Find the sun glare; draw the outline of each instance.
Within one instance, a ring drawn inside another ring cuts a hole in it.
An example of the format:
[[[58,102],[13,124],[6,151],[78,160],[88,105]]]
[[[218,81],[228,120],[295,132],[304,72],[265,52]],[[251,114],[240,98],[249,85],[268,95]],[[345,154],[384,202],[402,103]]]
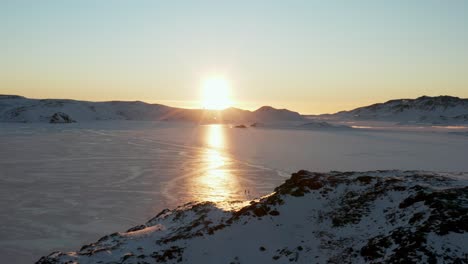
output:
[[[223,78],[212,78],[208,79],[203,83],[202,90],[202,104],[203,108],[208,109],[218,110],[227,108],[231,105],[230,92],[230,88],[228,82]]]

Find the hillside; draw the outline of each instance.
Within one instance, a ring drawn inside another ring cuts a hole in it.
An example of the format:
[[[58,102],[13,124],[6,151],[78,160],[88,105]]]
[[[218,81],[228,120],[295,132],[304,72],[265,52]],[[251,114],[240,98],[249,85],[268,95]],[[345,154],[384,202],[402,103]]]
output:
[[[234,202],[223,206],[208,202],[200,203],[190,203],[172,210],[165,209],[146,223],[132,228],[127,231],[111,234],[74,252],[55,252],[38,260],[38,264],[65,263],[305,263],[462,263],[468,261],[468,250],[465,245],[468,238],[468,174],[455,174],[412,171],[387,171],[318,173],[299,171],[269,195],[246,203]]]
[[[340,112],[330,115],[322,115],[322,117],[326,117],[340,119],[390,121],[406,123],[418,123],[439,124],[468,123],[468,99],[462,99],[457,97],[447,96],[439,96],[435,97],[424,96],[414,99],[403,99],[391,100],[384,103],[380,103],[358,108],[353,110]]]
[[[201,123],[220,122],[220,123],[261,122],[290,121],[301,121],[305,119],[298,113],[284,109],[277,109],[270,107],[262,107],[255,111],[250,111],[233,108],[222,110],[187,109],[171,107],[159,104],[150,104],[139,101],[128,102],[124,101],[94,102],[63,99],[29,99],[24,97],[11,95],[0,95],[0,122],[49,122],[54,123],[58,116],[67,118],[60,118],[64,120],[70,119],[77,122],[107,120],[133,120],[156,121],[185,121]]]
[[[309,123],[301,128],[318,129],[325,129],[334,127],[322,120],[344,121],[357,120],[382,121],[389,121],[401,124],[420,124],[441,125],[468,124],[468,99],[462,99],[457,97],[445,96],[430,97],[424,96],[414,99],[399,99],[357,108],[353,110],[317,116],[303,116],[296,112],[285,109],[277,109],[270,106],[264,106],[254,111],[244,110],[232,107],[222,110],[189,109],[177,108],[159,104],[150,104],[139,101],[117,101],[99,102],[81,101],[65,99],[33,99],[12,95],[0,95],[0,122],[54,122],[54,116],[60,116],[62,120],[72,120],[78,122],[106,120],[174,121],[205,123],[219,123],[242,124],[290,122],[300,122],[293,125]]]

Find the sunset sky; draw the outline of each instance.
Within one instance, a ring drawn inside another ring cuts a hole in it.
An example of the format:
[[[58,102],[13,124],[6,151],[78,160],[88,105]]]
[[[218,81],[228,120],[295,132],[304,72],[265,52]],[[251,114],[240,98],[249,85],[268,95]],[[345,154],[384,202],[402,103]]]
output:
[[[266,105],[295,110],[305,114],[333,112],[396,98],[411,98],[423,95],[450,95],[468,98],[468,1],[381,1],[377,0],[357,1],[135,1],[106,0],[47,1],[0,0],[0,94],[17,94],[34,98],[69,98],[98,101],[105,100],[137,100],[183,107],[202,107],[200,100],[202,83],[213,77],[224,79],[229,85],[233,107],[253,109]]]

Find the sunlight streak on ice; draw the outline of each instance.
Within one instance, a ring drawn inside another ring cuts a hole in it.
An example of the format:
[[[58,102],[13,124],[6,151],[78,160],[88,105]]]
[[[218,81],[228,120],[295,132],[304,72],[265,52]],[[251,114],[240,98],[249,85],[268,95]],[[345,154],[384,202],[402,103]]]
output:
[[[224,127],[220,125],[211,125],[207,127],[206,134],[206,143],[209,147],[203,154],[202,160],[206,163],[206,170],[202,171],[200,175],[196,179],[196,183],[193,188],[196,189],[197,200],[202,200],[216,202],[221,202],[229,200],[236,196],[236,193],[239,192],[239,184],[237,179],[227,167],[232,161],[222,150],[225,146]]]

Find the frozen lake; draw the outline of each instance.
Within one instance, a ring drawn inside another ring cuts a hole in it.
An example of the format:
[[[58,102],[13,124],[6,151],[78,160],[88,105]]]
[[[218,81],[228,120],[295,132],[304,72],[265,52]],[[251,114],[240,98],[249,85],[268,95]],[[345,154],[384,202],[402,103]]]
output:
[[[468,171],[468,136],[440,131],[389,131],[385,130],[319,131],[281,129],[241,129],[218,125],[192,125],[172,123],[118,121],[81,124],[53,125],[45,124],[0,124],[0,254],[6,263],[29,263],[54,250],[76,250],[81,245],[92,242],[104,235],[118,231],[123,231],[135,225],[143,223],[165,208],[171,208],[193,200],[225,201],[230,200],[244,200],[269,193],[295,170],[306,169],[314,171],[348,170],[403,169],[447,171]]]

